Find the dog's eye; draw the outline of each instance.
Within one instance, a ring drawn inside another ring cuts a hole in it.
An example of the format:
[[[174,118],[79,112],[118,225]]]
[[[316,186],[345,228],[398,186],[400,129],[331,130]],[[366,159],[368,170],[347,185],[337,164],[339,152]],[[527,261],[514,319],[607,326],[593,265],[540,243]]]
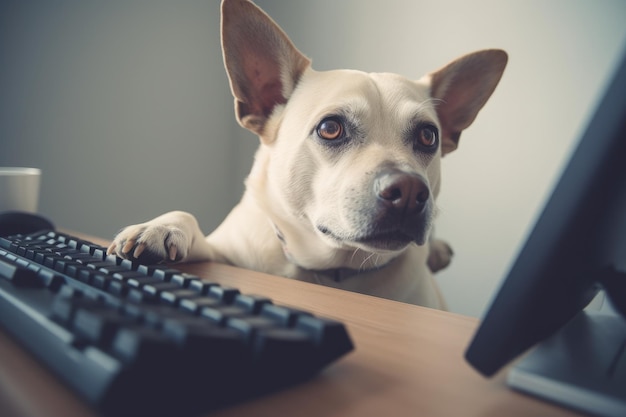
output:
[[[342,137],[344,133],[344,128],[340,120],[336,118],[332,117],[323,120],[317,127],[316,131],[318,136],[322,139],[331,141],[338,139]]]
[[[427,148],[435,148],[438,144],[438,134],[436,128],[429,125],[419,127],[417,134],[417,139],[420,145]]]

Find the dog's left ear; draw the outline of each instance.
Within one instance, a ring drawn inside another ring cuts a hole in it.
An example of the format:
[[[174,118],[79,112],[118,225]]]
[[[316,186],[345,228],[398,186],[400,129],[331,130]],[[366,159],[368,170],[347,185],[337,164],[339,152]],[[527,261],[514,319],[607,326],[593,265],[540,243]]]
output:
[[[229,77],[231,89],[235,99],[235,113],[240,124],[260,136],[262,140],[272,140],[263,134],[266,122],[276,106],[286,103],[302,74],[310,65],[310,60],[298,51],[287,36],[266,13],[247,0],[222,0],[222,46],[225,65]]]
[[[501,50],[492,49],[480,51],[461,57],[429,75],[431,84],[431,96],[437,99],[436,108],[442,127],[442,155],[453,151],[457,148],[461,132],[473,122],[477,114],[489,98],[500,80],[508,60],[507,54]]]

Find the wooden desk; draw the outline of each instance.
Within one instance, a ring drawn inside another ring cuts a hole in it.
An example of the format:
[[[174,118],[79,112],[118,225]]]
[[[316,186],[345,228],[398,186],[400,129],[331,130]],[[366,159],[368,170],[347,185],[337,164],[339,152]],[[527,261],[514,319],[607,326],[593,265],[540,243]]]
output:
[[[462,356],[478,324],[477,319],[320,286],[207,262],[177,266],[183,270],[228,285],[237,287],[243,292],[269,296],[276,303],[307,309],[316,314],[340,320],[346,324],[356,347],[354,351],[330,366],[315,378],[292,388],[255,400],[215,412],[211,416],[295,416],[302,417],[339,416],[343,417],[390,416],[500,417],[529,416],[574,416],[578,414],[512,391],[505,386],[503,373],[490,380],[484,379],[466,364]],[[0,331],[0,416],[13,417],[88,417],[96,415],[13,341]]]

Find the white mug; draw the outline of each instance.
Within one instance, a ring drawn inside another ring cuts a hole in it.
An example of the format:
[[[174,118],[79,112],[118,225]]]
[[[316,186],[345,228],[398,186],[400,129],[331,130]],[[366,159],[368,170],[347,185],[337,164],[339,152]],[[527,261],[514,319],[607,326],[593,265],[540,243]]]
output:
[[[40,184],[41,170],[36,168],[8,167],[0,167],[0,212],[7,211],[23,211],[35,213],[38,209],[39,191]]]

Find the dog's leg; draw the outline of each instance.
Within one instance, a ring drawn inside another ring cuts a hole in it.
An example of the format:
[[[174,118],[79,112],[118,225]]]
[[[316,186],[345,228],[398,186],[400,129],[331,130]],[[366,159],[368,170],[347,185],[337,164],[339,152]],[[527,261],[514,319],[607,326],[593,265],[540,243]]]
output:
[[[427,262],[429,269],[434,273],[439,271],[447,267],[450,263],[454,254],[452,249],[448,243],[442,240],[438,239],[431,239],[429,243],[429,254]]]
[[[214,249],[207,243],[195,217],[189,213],[178,211],[172,211],[147,222],[126,227],[115,237],[108,249],[108,254],[114,254],[127,259],[136,259],[144,263],[190,261],[209,260],[213,258]]]

